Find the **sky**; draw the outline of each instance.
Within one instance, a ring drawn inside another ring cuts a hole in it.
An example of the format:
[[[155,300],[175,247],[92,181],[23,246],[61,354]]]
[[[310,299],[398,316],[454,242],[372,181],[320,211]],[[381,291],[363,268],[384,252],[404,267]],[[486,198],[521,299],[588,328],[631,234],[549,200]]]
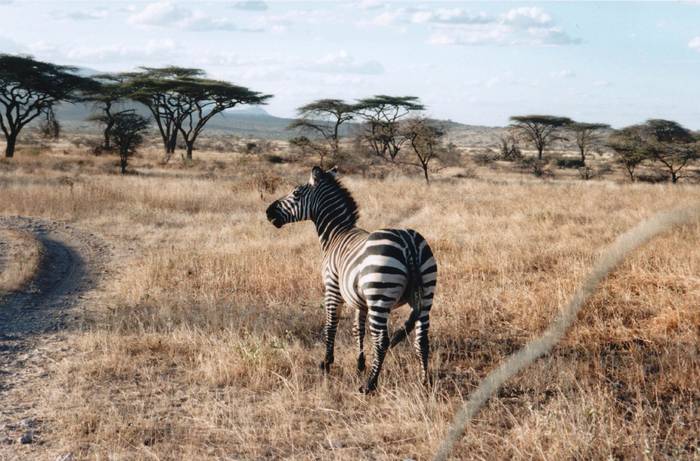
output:
[[[673,119],[692,129],[700,129],[700,1],[658,2],[407,2],[371,0],[296,2],[286,1],[120,1],[0,0],[0,52],[29,54],[41,60],[105,71],[127,71],[142,66],[174,65],[203,68],[209,76],[275,95],[265,109],[274,116],[291,117],[299,106],[318,98],[339,98],[351,101],[376,94],[420,96],[431,117],[478,125],[503,126],[511,115],[532,113],[568,116],[580,121],[603,122],[619,127],[654,118]]]

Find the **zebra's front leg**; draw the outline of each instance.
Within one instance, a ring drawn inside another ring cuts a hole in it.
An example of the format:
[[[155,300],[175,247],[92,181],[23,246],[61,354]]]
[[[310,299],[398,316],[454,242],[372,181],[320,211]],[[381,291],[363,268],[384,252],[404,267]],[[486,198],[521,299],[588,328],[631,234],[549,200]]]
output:
[[[326,319],[324,329],[324,338],[326,349],[324,361],[320,363],[320,368],[326,373],[330,371],[330,368],[334,361],[334,345],[338,322],[338,314],[337,310],[340,303],[340,298],[336,296],[332,291],[326,290],[325,303]]]
[[[388,347],[390,342],[387,329],[387,323],[389,312],[389,308],[373,306],[369,306],[369,313],[370,333],[373,341],[374,355],[372,367],[366,385],[361,388],[360,392],[367,394],[376,390],[378,379]]]
[[[353,327],[353,333],[358,347],[357,366],[357,371],[359,375],[364,372],[366,365],[364,350],[364,339],[366,328],[366,322],[367,312],[366,308],[356,308],[355,315],[355,321]]]

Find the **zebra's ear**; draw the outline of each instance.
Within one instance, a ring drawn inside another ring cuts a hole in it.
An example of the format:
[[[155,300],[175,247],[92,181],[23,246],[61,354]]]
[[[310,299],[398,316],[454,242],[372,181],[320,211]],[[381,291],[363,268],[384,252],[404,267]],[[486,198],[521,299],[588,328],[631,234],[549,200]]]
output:
[[[320,181],[323,175],[323,171],[320,167],[316,166],[315,165],[312,169],[310,181],[309,181],[311,185],[315,185],[318,181]]]
[[[338,167],[336,166],[334,166],[328,170],[327,169],[327,173],[333,176],[333,177],[337,177],[338,173]]]

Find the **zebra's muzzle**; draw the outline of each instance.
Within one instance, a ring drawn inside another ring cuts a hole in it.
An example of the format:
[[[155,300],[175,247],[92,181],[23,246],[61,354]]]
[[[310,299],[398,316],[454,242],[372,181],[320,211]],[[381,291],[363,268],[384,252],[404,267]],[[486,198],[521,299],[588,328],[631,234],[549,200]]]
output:
[[[270,205],[266,211],[267,219],[277,228],[281,228],[284,223],[279,214],[276,208],[276,202]]]

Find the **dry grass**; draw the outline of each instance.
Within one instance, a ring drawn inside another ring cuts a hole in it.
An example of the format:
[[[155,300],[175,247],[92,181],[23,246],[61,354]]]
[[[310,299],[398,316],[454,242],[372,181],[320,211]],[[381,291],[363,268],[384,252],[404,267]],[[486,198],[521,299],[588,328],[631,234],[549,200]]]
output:
[[[0,229],[0,296],[23,288],[31,279],[36,272],[40,262],[42,248],[40,243],[30,234],[24,232],[8,229]]]
[[[71,333],[69,345],[75,352],[55,365],[41,402],[50,423],[45,446],[47,453],[72,452],[85,459],[366,459],[429,458],[441,441],[457,405],[489,370],[543,328],[572,293],[601,249],[627,228],[658,211],[700,200],[700,188],[690,185],[644,185],[610,181],[537,180],[522,174],[501,174],[486,167],[474,167],[476,179],[438,179],[429,189],[418,179],[397,176],[384,180],[345,178],[362,209],[361,225],[368,229],[401,225],[417,229],[430,241],[441,267],[432,325],[434,387],[428,391],[417,384],[418,365],[407,343],[388,356],[377,396],[359,395],[349,312],[342,312],[334,371],[325,378],[316,366],[323,354],[320,334],[323,321],[319,247],[310,223],[277,230],[265,221],[264,210],[272,196],[261,200],[255,177],[262,171],[284,178],[282,189],[307,176],[307,170],[289,165],[265,165],[247,155],[198,152],[194,166],[158,165],[158,153],[149,151],[133,161],[139,175],[115,176],[114,158],[67,154],[21,155],[0,167],[4,213],[64,219],[99,233],[122,249],[119,272],[108,281],[100,305],[91,306],[91,327]],[[576,326],[554,352],[510,382],[468,428],[455,456],[464,459],[530,459],[691,458],[699,456],[700,410],[698,339],[700,332],[700,226],[694,224],[658,239],[637,253],[609,278],[584,310]],[[392,319],[403,321],[408,312],[403,307]]]

